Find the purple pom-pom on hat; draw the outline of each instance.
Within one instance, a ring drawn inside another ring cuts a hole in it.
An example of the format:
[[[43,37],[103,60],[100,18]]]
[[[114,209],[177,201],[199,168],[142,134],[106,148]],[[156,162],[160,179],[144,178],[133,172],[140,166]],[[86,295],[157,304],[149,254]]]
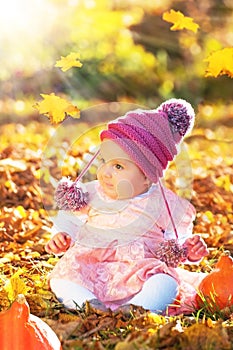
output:
[[[195,113],[191,105],[186,101],[182,99],[175,99],[175,98],[167,101],[163,103],[157,108],[157,112],[164,112],[169,122],[172,133],[174,134],[178,133],[180,136],[180,141],[193,127],[194,123]],[[175,139],[179,139],[179,137],[177,138]]]

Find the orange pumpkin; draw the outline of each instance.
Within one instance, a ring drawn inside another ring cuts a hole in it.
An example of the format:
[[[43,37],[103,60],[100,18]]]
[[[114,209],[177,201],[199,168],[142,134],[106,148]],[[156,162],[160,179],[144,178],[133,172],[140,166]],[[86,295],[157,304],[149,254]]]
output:
[[[197,302],[199,306],[202,306],[205,300],[212,311],[217,311],[229,306],[233,305],[233,259],[230,257],[228,251],[219,258],[214,270],[202,280],[198,288],[199,292],[197,296]]]
[[[30,314],[30,310],[28,305],[23,294],[18,296],[9,309],[0,313],[0,349],[9,350],[26,350],[24,349],[33,350],[61,350],[61,344],[58,338],[52,329],[43,321],[35,315]]]

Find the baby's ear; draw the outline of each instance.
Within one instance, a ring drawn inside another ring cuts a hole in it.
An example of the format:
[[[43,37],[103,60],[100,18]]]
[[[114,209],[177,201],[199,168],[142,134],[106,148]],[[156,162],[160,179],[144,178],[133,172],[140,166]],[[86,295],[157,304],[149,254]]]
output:
[[[150,179],[149,178],[145,176],[144,184],[149,188],[150,187],[152,183]]]

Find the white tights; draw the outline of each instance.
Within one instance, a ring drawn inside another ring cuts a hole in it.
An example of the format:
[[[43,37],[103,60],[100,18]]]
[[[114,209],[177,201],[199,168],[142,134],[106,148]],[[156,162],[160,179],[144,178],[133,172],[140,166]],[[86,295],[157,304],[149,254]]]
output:
[[[176,297],[178,288],[178,284],[174,278],[166,274],[161,273],[155,275],[151,277],[144,283],[143,287],[140,292],[136,294],[133,298],[129,300],[127,304],[133,304],[158,313],[166,310],[167,306],[173,302]],[[85,301],[89,300],[96,299],[95,295],[87,289],[75,283],[61,279],[55,279],[51,279],[50,284],[52,290],[60,301],[68,308],[72,309],[77,305],[81,306]]]
[[[161,273],[152,276],[144,283],[143,287],[140,292],[133,297],[128,303],[131,304],[141,306],[146,309],[159,313],[165,311],[169,304],[173,303],[173,302],[177,295],[178,291],[178,284],[176,280],[171,276],[166,274]]]

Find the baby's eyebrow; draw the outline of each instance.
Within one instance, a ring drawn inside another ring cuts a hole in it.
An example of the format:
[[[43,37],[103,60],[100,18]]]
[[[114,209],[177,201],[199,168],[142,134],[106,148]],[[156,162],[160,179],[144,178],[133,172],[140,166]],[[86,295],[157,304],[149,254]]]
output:
[[[128,159],[120,158],[114,158],[111,160],[109,161],[113,161],[115,163],[119,163],[125,165],[130,161]]]
[[[111,157],[113,158],[107,159],[107,162],[112,161],[110,162],[121,163],[127,164],[125,163],[129,161],[127,158],[121,157],[119,158],[115,157],[117,158]],[[100,159],[104,159],[102,160],[106,161],[106,159],[100,151],[98,157]]]

